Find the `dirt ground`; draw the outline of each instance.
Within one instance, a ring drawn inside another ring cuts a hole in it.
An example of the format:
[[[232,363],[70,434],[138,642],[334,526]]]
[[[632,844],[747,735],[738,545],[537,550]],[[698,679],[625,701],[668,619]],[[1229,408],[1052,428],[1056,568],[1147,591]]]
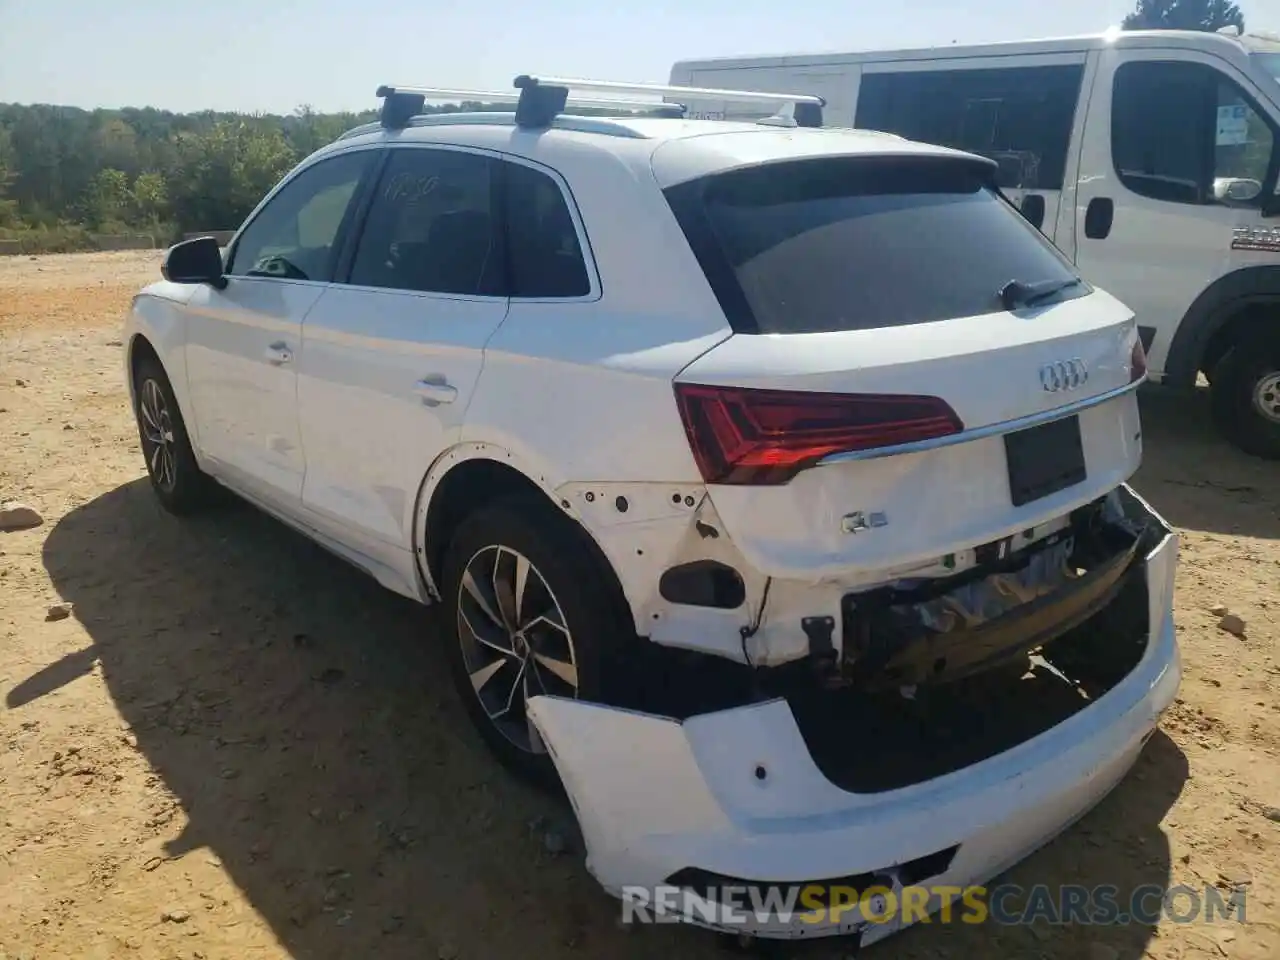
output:
[[[183,523],[159,511],[148,489],[122,382],[119,324],[133,291],[159,274],[157,254],[132,253],[0,258],[0,498],[28,501],[45,515],[41,527],[0,537],[0,958],[299,958],[712,957],[722,948],[714,937],[688,928],[621,929],[619,907],[596,888],[574,849],[558,855],[545,833],[566,815],[555,803],[513,782],[485,755],[452,695],[432,613],[400,599],[245,505]],[[1280,467],[1239,457],[1211,435],[1202,396],[1183,399],[1153,391],[1144,401],[1147,461],[1134,485],[1183,533],[1176,605],[1186,674],[1180,698],[1130,776],[1085,820],[1007,875],[1010,882],[1243,887],[1247,922],[1163,922],[1158,926],[919,926],[867,951],[871,957],[1163,958],[1280,957],[1280,786]],[[805,956],[842,957],[851,947],[831,940],[803,948]],[[1219,628],[1218,604],[1245,620],[1242,639]],[[72,603],[70,617],[48,621],[49,607]]]

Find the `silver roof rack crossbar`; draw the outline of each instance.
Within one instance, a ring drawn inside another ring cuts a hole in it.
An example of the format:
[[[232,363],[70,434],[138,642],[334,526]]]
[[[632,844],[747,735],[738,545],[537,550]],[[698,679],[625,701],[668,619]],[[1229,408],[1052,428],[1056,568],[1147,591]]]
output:
[[[786,126],[821,127],[824,98],[813,95],[664,85],[569,78],[520,75],[515,78],[512,91],[490,91],[453,88],[387,85],[378,87],[377,96],[383,100],[379,121],[385,129],[402,129],[423,112],[426,101],[494,103],[515,103],[515,124],[526,129],[545,129],[558,116],[573,108],[615,109],[623,112],[644,111],[681,118],[687,111],[686,99],[698,99],[745,103],[775,104],[780,108],[776,114],[759,122]],[[569,97],[571,90],[589,95]]]
[[[427,100],[451,103],[512,104],[518,106],[524,95],[523,91],[517,90],[500,91],[395,85],[381,85],[376,95],[383,100],[379,121],[384,128],[403,129],[412,118],[421,114]],[[566,108],[616,109],[620,111],[651,111],[668,116],[684,116],[685,108],[682,104],[638,99],[575,97],[567,99]]]
[[[771,121],[797,126],[818,127],[822,126],[822,108],[826,105],[823,97],[813,95],[691,87],[569,78],[522,75],[515,78],[514,86],[522,92],[515,115],[518,126],[535,128],[548,126],[569,104],[569,91],[612,93],[621,95],[667,97],[686,99],[708,99],[728,102],[777,104],[780,110]]]

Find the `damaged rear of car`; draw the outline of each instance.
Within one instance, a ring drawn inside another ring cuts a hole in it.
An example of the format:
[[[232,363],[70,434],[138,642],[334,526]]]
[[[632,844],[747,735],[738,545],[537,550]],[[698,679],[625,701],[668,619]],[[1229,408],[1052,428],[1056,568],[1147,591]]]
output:
[[[731,892],[800,884],[855,887],[960,886],[984,881],[1037,848],[1092,807],[1129,769],[1176,691],[1180,675],[1171,611],[1177,535],[1126,483],[1140,463],[1142,438],[1135,396],[1146,366],[1131,311],[1080,278],[1067,260],[998,195],[988,162],[947,151],[843,152],[817,131],[804,149],[787,134],[718,134],[664,144],[653,152],[652,171],[733,333],[683,367],[672,383],[677,412],[705,487],[668,563],[653,591],[644,594],[618,570],[645,636],[664,653],[643,693],[607,704],[533,695],[526,710],[568,791],[584,833],[590,870],[611,893],[669,885],[721,903]],[[750,911],[733,932],[778,938],[860,932],[866,943],[897,929],[846,906],[809,921]]]

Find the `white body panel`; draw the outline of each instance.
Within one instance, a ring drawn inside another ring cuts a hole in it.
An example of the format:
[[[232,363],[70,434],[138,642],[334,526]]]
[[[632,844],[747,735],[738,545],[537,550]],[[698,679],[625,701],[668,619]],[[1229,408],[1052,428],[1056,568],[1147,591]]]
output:
[[[224,291],[201,285],[187,301],[185,360],[192,415],[203,455],[233,473],[260,495],[296,505],[301,495],[305,465],[299,427],[297,399],[297,355],[301,345],[302,320],[324,290],[322,284],[268,279],[231,277]]]
[[[506,298],[454,298],[414,292],[380,290],[335,284],[328,288],[307,319],[298,369],[298,405],[303,443],[308,453],[302,503],[335,529],[374,550],[393,550],[407,556],[414,539],[412,527],[418,490],[436,456],[457,441],[481,371],[484,345],[506,316]]]

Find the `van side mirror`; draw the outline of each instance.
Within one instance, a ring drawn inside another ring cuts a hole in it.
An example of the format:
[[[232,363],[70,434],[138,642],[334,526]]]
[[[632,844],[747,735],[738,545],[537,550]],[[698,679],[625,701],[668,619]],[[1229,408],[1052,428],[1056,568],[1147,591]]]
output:
[[[1038,194],[1026,194],[1023,199],[1020,210],[1023,215],[1033,226],[1043,231],[1047,211],[1045,198]]]
[[[1239,203],[1250,203],[1258,199],[1263,191],[1262,183],[1257,180],[1249,178],[1216,178],[1213,185],[1214,199]]]
[[[195,284],[206,283],[223,290],[227,285],[221,252],[216,239],[212,237],[198,237],[178,243],[169,249],[162,263],[161,270],[163,278],[172,283]]]

